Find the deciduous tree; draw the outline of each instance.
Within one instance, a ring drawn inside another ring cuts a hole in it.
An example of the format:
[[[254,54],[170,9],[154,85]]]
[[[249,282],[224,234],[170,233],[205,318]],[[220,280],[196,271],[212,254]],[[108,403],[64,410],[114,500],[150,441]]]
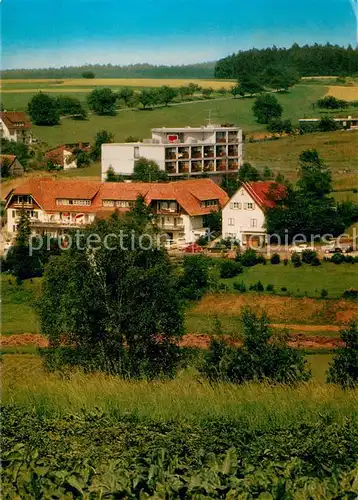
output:
[[[87,100],[89,108],[95,113],[99,115],[115,115],[116,113],[115,102],[116,104],[117,95],[109,88],[103,88],[101,89],[95,89],[88,95]]]
[[[47,94],[40,92],[33,96],[30,100],[28,104],[28,112],[31,118],[32,122],[38,125],[45,125],[50,126],[58,124],[60,115],[56,100]]]

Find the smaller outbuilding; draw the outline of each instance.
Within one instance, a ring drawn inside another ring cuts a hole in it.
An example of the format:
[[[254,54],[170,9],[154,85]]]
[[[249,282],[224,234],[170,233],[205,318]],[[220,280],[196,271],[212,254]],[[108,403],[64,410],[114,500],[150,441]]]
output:
[[[22,176],[24,173],[24,168],[23,166],[15,155],[0,155],[0,161],[1,177],[16,176]]]

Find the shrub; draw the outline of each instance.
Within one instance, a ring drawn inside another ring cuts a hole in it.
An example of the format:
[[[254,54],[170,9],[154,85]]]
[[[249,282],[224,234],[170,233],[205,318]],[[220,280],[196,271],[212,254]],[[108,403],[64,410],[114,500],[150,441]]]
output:
[[[275,265],[279,264],[281,259],[280,260],[280,255],[276,253],[272,255],[270,260],[271,264]]]
[[[297,253],[293,253],[291,257],[291,260],[295,268],[301,267],[302,263],[300,255]]]
[[[250,290],[258,292],[262,292],[264,291],[264,287],[260,280],[259,281],[251,285],[250,286]]]
[[[338,265],[344,262],[345,260],[345,256],[341,253],[334,253],[331,258],[330,261],[333,263]]]
[[[242,265],[238,262],[237,262],[230,260],[225,260],[221,262],[220,269],[220,277],[225,279],[234,277],[243,272],[243,270]]]
[[[268,284],[266,287],[266,291],[270,292],[274,292],[274,285],[272,284]]]
[[[287,292],[287,290],[288,292],[287,287],[281,287],[281,291],[283,292]]]
[[[320,259],[316,256],[316,258],[315,256],[311,262],[311,266],[312,266],[316,267],[321,265],[321,263]]]
[[[328,297],[328,291],[326,289],[322,289],[320,295],[322,299],[324,299]]]
[[[185,299],[192,300],[197,300],[203,295],[208,285],[209,279],[208,262],[207,258],[202,255],[189,255],[184,257],[183,266],[183,273],[179,280],[178,286],[180,295]]]
[[[257,252],[253,249],[249,248],[242,254],[240,254],[240,258],[238,255],[236,260],[239,260],[244,267],[252,267],[258,264],[258,259]]]
[[[241,293],[245,293],[247,290],[246,286],[242,281],[240,282],[234,282],[233,284],[233,288],[237,291]]]
[[[328,372],[327,382],[338,384],[345,388],[355,388],[358,384],[358,325],[356,322],[352,322],[349,327],[341,332],[341,339],[344,344],[344,346],[336,350],[333,360]]]
[[[307,367],[304,355],[301,351],[289,347],[285,335],[275,339],[269,325],[269,320],[265,314],[259,316],[247,308],[243,313],[241,318],[243,327],[243,346],[238,348],[226,345],[222,339],[212,339],[209,350],[206,354],[201,372],[211,380],[221,380],[239,383],[252,380],[261,381],[265,380],[282,383],[294,383],[301,380],[308,380],[311,375]]]
[[[344,297],[342,298],[353,299],[358,299],[358,289],[357,289],[352,288],[345,290],[342,296]]]
[[[315,251],[311,250],[304,250],[302,253],[302,262],[304,263],[311,264],[313,260],[317,257],[317,253]]]

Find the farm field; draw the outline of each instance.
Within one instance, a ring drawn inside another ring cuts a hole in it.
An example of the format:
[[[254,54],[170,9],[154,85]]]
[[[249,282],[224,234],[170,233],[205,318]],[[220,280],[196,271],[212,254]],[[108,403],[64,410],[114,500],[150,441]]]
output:
[[[335,132],[316,133],[299,136],[285,137],[275,141],[271,141],[256,143],[247,142],[245,146],[245,158],[254,165],[260,167],[265,167],[266,165],[275,172],[279,172],[292,181],[296,180],[297,176],[297,170],[299,166],[298,159],[299,155],[303,150],[314,148],[318,150],[320,154],[332,171],[335,189],[352,189],[358,186],[358,131],[339,131]]]
[[[346,391],[315,380],[295,387],[252,383],[238,386],[226,383],[210,384],[199,378],[194,368],[182,370],[174,380],[150,382],[146,381],[126,381],[109,375],[72,373],[69,378],[45,372],[37,355],[5,355],[3,363],[3,396],[1,445],[3,466],[2,491],[4,498],[56,497],[61,498],[94,497],[153,498],[221,498],[223,491],[230,492],[234,499],[245,493],[245,498],[275,498],[278,486],[303,498],[332,498],[331,492],[358,491],[353,483],[358,452],[357,391]]]
[[[358,101],[358,85],[352,86],[341,86],[335,85],[337,86],[330,86],[328,89],[327,95],[330,95],[338,99],[341,99],[349,101]],[[357,115],[358,111],[356,111]]]

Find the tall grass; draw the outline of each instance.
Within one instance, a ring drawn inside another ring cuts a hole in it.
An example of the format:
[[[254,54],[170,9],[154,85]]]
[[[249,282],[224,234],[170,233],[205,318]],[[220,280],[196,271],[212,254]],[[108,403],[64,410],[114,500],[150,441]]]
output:
[[[303,421],[312,423],[320,419],[323,415],[328,415],[335,420],[341,420],[347,416],[358,415],[358,391],[347,391],[315,381],[295,387],[281,386],[270,386],[266,384],[247,384],[240,386],[225,383],[211,384],[198,377],[198,373],[191,369],[181,372],[176,379],[168,381],[125,381],[120,378],[99,373],[87,374],[76,372],[62,376],[44,371],[39,357],[31,355],[5,355],[3,365],[3,403],[24,406],[41,414],[60,416],[69,412],[98,409],[111,414],[133,416],[142,419],[161,421],[199,422],[209,419],[239,419],[248,429],[262,429],[286,426]]]

